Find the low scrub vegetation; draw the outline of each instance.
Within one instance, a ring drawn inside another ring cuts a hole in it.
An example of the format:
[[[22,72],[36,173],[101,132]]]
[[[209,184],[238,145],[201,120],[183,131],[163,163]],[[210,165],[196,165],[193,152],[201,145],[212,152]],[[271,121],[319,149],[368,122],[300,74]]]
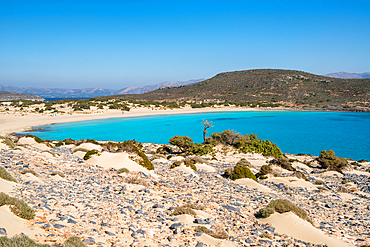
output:
[[[194,210],[186,206],[182,206],[180,207],[175,207],[172,213],[171,212],[171,216],[175,216],[185,214],[196,216],[196,214]]]
[[[7,137],[0,136],[0,139],[2,139],[3,143],[7,145],[8,147],[12,149],[16,148],[17,145],[13,142],[14,141]]]
[[[272,200],[266,207],[259,210],[257,214],[258,217],[265,218],[269,217],[269,216],[275,212],[282,213],[288,212],[292,212],[302,219],[311,222],[311,221],[308,216],[306,211],[299,207],[294,204],[288,200],[286,199],[275,199],[277,200]]]
[[[70,237],[65,241],[64,246],[65,247],[86,247],[86,246],[79,237],[73,236],[74,237]]]
[[[272,172],[272,168],[268,165],[263,165],[260,169],[260,170],[257,174],[256,172],[256,177],[260,179],[267,179],[267,174],[271,173]]]
[[[31,208],[22,200],[16,199],[18,198],[11,197],[6,194],[2,192],[0,192],[0,206],[7,205],[11,206],[10,207],[10,210],[16,215],[21,218],[29,220],[29,219],[33,219],[35,215],[35,211]]]
[[[296,171],[296,170],[289,161],[289,160],[282,158],[276,158],[274,159],[269,162],[271,165],[275,165],[287,170],[292,171]]]
[[[17,180],[2,166],[0,166],[0,178],[13,182],[17,182]]]
[[[59,171],[52,171],[50,175],[53,176],[59,175],[59,176],[64,178],[65,176],[65,174],[63,172]]]
[[[44,244],[39,244],[29,238],[30,237],[24,236],[15,236],[11,238],[10,238],[3,236],[4,237],[0,237],[0,246],[3,247],[9,247],[7,246],[16,247],[50,247],[50,245]]]
[[[21,174],[25,174],[29,173],[32,174],[37,177],[40,175],[33,170],[29,169],[25,169],[21,171]]]
[[[178,167],[182,164],[183,164],[187,167],[189,167],[195,171],[197,171],[197,168],[194,163],[191,162],[187,160],[182,160],[184,161],[176,161],[173,163],[172,164],[170,167],[172,169]]]
[[[239,166],[237,165],[232,168],[227,168],[229,169],[224,170],[224,176],[233,180],[239,179],[242,178],[249,178],[255,180],[253,181],[257,181],[257,179],[256,177],[250,170],[247,166]]]
[[[320,156],[317,159],[322,169],[327,169],[336,171],[343,174],[342,169],[348,166],[348,162],[346,159],[342,158],[336,156],[334,151],[332,150],[327,151],[323,150],[320,152]]]
[[[86,153],[83,158],[85,160],[86,160],[90,159],[92,155],[97,155],[99,156],[100,154],[98,150],[94,149],[91,150],[87,152]]]
[[[130,171],[126,168],[121,168],[118,170],[117,171],[118,174],[125,173],[129,173]]]
[[[204,143],[197,143],[195,144],[191,138],[187,136],[175,136],[170,139],[169,143],[178,147],[179,147],[182,152],[187,153],[191,153],[197,155],[202,155],[206,154],[211,153],[216,145],[221,144],[225,146],[229,146],[233,147],[241,152],[248,153],[261,153],[267,156],[282,157],[282,153],[280,149],[273,143],[268,140],[257,139],[257,135],[253,134],[247,134],[243,136],[240,134],[230,130],[226,130],[220,133],[215,133],[211,134],[211,137],[207,137]]]
[[[229,237],[229,236],[225,230],[224,230],[220,227],[215,227],[215,228],[207,233],[209,235],[215,238],[220,239],[228,239]]]

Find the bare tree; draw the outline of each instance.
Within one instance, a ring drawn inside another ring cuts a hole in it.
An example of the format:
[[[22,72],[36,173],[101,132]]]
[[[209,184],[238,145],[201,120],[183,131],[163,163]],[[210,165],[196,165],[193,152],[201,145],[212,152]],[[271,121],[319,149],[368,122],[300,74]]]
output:
[[[214,126],[212,122],[210,121],[209,123],[208,120],[204,120],[203,118],[204,131],[203,129],[203,139],[205,144],[206,139],[205,135],[207,134],[205,133],[208,133],[207,129]]]

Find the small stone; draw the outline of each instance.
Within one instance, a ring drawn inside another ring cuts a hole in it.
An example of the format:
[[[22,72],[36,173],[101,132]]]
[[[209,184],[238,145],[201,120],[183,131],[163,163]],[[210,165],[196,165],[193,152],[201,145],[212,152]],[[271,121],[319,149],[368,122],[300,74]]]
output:
[[[0,235],[7,235],[7,233],[6,229],[2,228],[0,228]]]

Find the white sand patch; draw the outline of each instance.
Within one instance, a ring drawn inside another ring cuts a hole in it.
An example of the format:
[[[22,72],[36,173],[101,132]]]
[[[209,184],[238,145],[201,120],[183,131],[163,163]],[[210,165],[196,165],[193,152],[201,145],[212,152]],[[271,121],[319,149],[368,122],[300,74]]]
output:
[[[29,137],[21,137],[18,141],[19,144],[31,145],[36,144],[38,143],[33,139],[35,138]]]
[[[284,214],[275,213],[271,215],[271,216],[265,219],[261,219],[260,222],[265,224],[269,223],[276,228],[276,232],[280,234],[285,234],[304,241],[318,244],[319,243],[324,243],[331,247],[352,246],[352,245],[334,237],[330,237],[326,235],[321,231],[313,226],[308,222],[301,219],[292,212],[282,213]]]
[[[198,210],[194,209],[192,210],[196,213],[197,217],[206,219],[208,218],[212,218],[214,217],[210,214],[201,210]]]
[[[41,154],[46,158],[53,158],[54,157],[51,153],[47,152],[42,152]]]
[[[274,193],[274,191],[269,188],[268,187],[261,184],[251,179],[247,178],[243,178],[235,180],[235,184],[236,183],[247,186],[248,188],[253,189],[257,189],[262,192],[269,193]]]
[[[197,168],[197,170],[202,170],[210,172],[216,172],[216,169],[213,167],[206,164],[195,164],[195,165]]]
[[[345,193],[338,193],[338,194],[341,198],[343,201],[351,200],[357,197],[351,194]]]
[[[5,180],[1,178],[0,179],[0,192],[8,193],[14,190],[18,185],[17,183]]]
[[[220,244],[222,241],[222,245],[220,246],[227,247],[235,247],[235,246],[231,241],[219,239],[214,238],[206,234],[203,234],[199,237],[197,237],[198,240],[208,245],[212,245],[212,246]]]
[[[82,159],[83,159],[84,155],[85,157],[86,152],[78,151],[76,152],[74,152],[73,155],[74,155]]]
[[[302,170],[306,172],[308,174],[310,174],[313,170],[313,169],[304,164],[294,161],[296,162],[292,162],[292,166],[297,169],[302,171]]]
[[[173,162],[177,161],[181,161],[185,159],[184,157],[180,156],[174,156],[169,159],[169,160]]]
[[[66,179],[58,175],[53,175],[51,176],[50,176],[52,180],[57,181],[68,181]]]
[[[22,232],[31,238],[34,238],[36,233],[37,234],[46,233],[41,229],[36,227],[32,228],[31,227],[27,225],[27,220],[20,218],[16,216],[10,211],[9,206],[5,205],[0,207],[0,228],[5,228],[7,232],[7,236],[10,237],[14,236],[14,235],[22,233]]]
[[[7,145],[1,142],[0,143],[0,150],[8,150],[9,148]]]
[[[90,156],[92,157],[86,161],[87,163],[100,166],[106,169],[114,168],[115,169],[125,168],[129,170],[130,172],[133,171],[141,171],[145,173],[146,174],[150,174],[148,170],[130,159],[128,154],[126,153],[115,153],[103,152],[100,156],[94,155]]]
[[[80,144],[80,145],[76,147],[76,149],[79,148],[88,150],[92,150],[94,149],[99,151],[100,152],[102,151],[102,147],[99,145],[91,143],[84,143]]]
[[[25,181],[33,181],[37,182],[41,184],[44,184],[44,182],[38,177],[30,173],[25,173],[27,174],[22,175],[22,179]]]
[[[277,184],[282,183],[290,187],[297,187],[306,188],[309,190],[317,190],[317,187],[311,183],[302,179],[300,179],[296,177],[270,177],[272,178],[268,178],[267,181],[277,183]]]
[[[180,171],[185,172],[183,173],[191,174],[195,175],[195,171],[189,167],[184,166],[186,165],[181,164],[180,166],[173,169],[173,170]]]
[[[42,143],[34,143],[36,144],[32,144],[31,146],[39,149],[42,151],[47,151],[51,149],[51,148]]]

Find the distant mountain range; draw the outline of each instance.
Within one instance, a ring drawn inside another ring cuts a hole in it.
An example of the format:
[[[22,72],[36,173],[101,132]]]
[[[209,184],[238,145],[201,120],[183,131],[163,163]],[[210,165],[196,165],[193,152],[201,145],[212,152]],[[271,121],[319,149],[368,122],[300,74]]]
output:
[[[0,91],[14,92],[26,94],[31,94],[40,96],[44,98],[89,98],[94,97],[114,95],[121,94],[141,94],[145,92],[154,90],[158,89],[162,87],[169,87],[185,85],[199,82],[205,79],[197,79],[195,80],[183,81],[169,82],[165,82],[157,84],[152,85],[148,85],[140,87],[128,87],[117,90],[112,89],[94,88],[73,89],[61,88],[48,88],[24,87],[4,86],[0,85]]]
[[[0,101],[17,100],[21,99],[26,100],[41,101],[45,100],[42,97],[34,95],[20,93],[14,92],[8,92],[0,91]]]
[[[335,72],[337,73],[332,73],[324,75],[325,76],[334,78],[347,79],[363,79],[370,78],[370,72],[361,73],[357,73],[339,72]]]

